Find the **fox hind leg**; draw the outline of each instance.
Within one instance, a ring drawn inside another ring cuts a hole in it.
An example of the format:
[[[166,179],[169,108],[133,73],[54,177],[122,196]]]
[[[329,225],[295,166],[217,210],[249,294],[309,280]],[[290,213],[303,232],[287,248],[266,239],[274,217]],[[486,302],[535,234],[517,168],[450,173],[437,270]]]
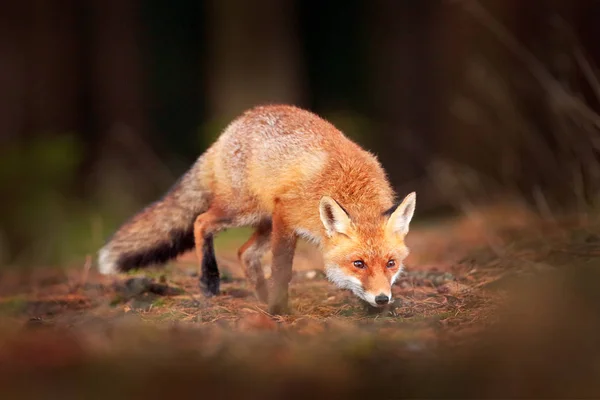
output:
[[[271,233],[271,222],[259,225],[248,241],[241,246],[238,252],[238,258],[243,266],[245,274],[248,280],[253,287],[257,297],[261,302],[268,303],[268,291],[261,261],[262,257],[270,247]]]
[[[218,295],[220,292],[220,275],[214,249],[214,241],[213,234],[209,234],[204,237],[202,249],[201,274],[199,283],[202,291],[205,296],[209,297],[212,295]]]
[[[214,234],[225,227],[226,223],[224,219],[220,217],[218,213],[210,209],[196,218],[194,225],[194,233],[195,247],[200,269],[200,275],[199,284],[201,292],[207,297],[211,297],[220,293],[220,275],[214,249]]]

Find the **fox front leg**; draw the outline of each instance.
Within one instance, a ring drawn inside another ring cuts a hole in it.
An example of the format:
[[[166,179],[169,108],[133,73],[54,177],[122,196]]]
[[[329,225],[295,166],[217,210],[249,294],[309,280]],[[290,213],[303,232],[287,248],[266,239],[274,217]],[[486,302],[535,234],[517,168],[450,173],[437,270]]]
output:
[[[292,277],[292,264],[297,241],[297,237],[294,231],[287,225],[281,202],[276,202],[272,220],[271,246],[272,252],[272,274],[270,280],[268,310],[272,315],[289,313],[288,303],[289,292],[289,283]]]

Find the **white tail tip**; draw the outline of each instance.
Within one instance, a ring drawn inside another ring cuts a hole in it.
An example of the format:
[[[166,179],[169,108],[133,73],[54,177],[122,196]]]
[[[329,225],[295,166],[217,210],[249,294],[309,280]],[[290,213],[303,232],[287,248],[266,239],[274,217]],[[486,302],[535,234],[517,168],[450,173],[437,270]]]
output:
[[[101,274],[108,275],[117,273],[117,268],[116,263],[109,250],[103,247],[99,252],[98,259],[98,269]]]

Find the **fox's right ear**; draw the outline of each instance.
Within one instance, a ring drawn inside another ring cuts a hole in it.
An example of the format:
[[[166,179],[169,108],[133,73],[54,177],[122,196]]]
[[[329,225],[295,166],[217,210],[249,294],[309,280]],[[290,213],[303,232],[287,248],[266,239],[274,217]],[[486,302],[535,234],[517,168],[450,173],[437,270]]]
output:
[[[320,217],[329,237],[336,233],[347,234],[348,230],[351,225],[351,221],[348,214],[335,200],[328,196],[323,196],[320,201],[319,207]]]

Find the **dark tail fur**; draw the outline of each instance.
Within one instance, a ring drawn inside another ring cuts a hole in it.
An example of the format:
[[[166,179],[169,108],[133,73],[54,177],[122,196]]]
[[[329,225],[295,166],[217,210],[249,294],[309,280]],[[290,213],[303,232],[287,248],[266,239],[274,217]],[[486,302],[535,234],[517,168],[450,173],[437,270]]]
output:
[[[211,197],[202,175],[203,161],[202,155],[188,172],[179,179],[175,185],[158,201],[148,206],[129,220],[118,229],[99,252],[98,259],[98,268],[101,273],[106,274],[125,271],[155,264],[163,264],[194,247],[193,225],[197,216],[208,209]]]

